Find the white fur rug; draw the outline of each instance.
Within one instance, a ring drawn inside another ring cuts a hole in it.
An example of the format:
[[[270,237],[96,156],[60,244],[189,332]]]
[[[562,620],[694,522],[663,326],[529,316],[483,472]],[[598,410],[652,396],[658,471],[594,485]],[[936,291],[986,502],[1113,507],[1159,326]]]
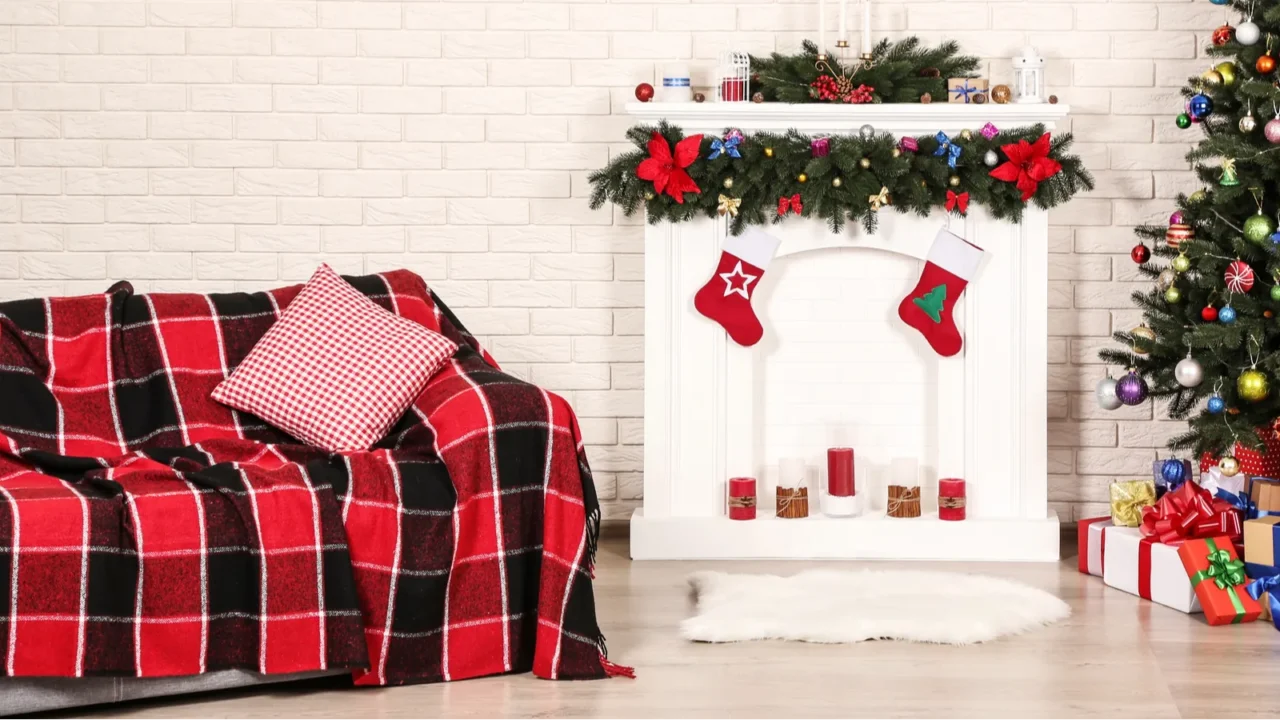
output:
[[[885,570],[850,571],[818,569],[787,577],[700,571],[688,577],[697,598],[698,614],[684,621],[681,628],[684,638],[707,642],[730,642],[761,639],[779,639],[821,643],[847,643],[875,639],[890,639],[961,645],[988,641],[1006,635],[1025,632],[1070,616],[1070,606],[1050,593],[1015,582],[987,576],[938,572]]]

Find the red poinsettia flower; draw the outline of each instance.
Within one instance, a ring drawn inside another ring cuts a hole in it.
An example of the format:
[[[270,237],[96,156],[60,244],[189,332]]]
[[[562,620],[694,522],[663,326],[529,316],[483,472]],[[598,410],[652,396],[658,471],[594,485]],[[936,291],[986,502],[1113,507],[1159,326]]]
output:
[[[1008,144],[1000,147],[1008,160],[990,172],[990,176],[1006,182],[1014,182],[1022,194],[1021,198],[1023,202],[1028,201],[1036,192],[1039,183],[1060,172],[1061,164],[1048,157],[1050,150],[1050,135],[1046,132],[1033,145],[1024,139],[1015,144]]]
[[[649,157],[641,162],[636,171],[639,178],[653,182],[655,192],[659,194],[665,193],[669,195],[678,203],[683,203],[685,192],[699,193],[700,189],[685,170],[699,157],[702,134],[689,137],[677,143],[673,157],[669,142],[659,132],[654,132],[648,144]]]

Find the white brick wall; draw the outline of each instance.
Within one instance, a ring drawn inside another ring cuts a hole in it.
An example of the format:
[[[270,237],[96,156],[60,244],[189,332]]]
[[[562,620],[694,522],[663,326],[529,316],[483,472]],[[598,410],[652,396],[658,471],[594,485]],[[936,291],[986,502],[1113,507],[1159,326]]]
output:
[[[0,0],[0,297],[99,291],[114,279],[131,278],[142,291],[255,289],[303,279],[322,259],[349,273],[408,266],[429,279],[512,371],[566,394],[578,408],[608,515],[622,518],[639,499],[642,432],[642,233],[635,221],[586,208],[586,174],[606,161],[629,122],[620,112],[637,82],[654,80],[656,63],[675,57],[692,59],[697,81],[706,84],[714,55],[729,43],[754,52],[791,51],[818,26],[814,0],[528,0],[463,1],[229,0],[114,1]],[[1049,88],[1074,107],[1078,149],[1098,175],[1098,191],[1053,214],[1050,344],[1051,500],[1066,519],[1096,512],[1112,477],[1143,472],[1175,424],[1153,421],[1150,406],[1107,413],[1095,408],[1090,390],[1102,371],[1093,357],[1112,329],[1135,325],[1130,225],[1167,215],[1171,196],[1192,186],[1182,156],[1195,135],[1172,129],[1180,84],[1209,65],[1198,49],[1224,14],[1206,3],[1049,1],[908,2],[875,4],[877,34],[951,38],[989,60],[988,73],[1007,81],[1009,56],[1024,43],[1035,42],[1048,57]],[[828,28],[835,28],[835,2],[828,4]]]

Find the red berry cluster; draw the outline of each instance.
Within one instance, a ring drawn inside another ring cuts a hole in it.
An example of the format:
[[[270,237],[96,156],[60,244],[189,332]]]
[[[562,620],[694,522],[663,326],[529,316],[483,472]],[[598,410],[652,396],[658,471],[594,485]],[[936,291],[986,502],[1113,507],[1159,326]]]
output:
[[[832,76],[823,74],[817,77],[810,85],[810,96],[816,99],[824,101],[832,101],[837,99],[837,93],[838,93],[836,80]]]
[[[859,104],[870,103],[874,101],[873,95],[874,87],[864,85],[860,85],[853,89],[849,94],[845,96],[844,101],[851,104]]]

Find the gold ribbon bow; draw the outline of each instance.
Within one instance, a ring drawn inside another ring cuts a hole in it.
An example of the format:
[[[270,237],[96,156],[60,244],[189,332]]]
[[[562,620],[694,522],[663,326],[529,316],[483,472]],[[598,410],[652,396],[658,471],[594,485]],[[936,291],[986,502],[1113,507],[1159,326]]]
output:
[[[871,209],[877,211],[884,205],[888,205],[890,202],[887,187],[883,186],[877,195],[876,194],[869,196],[868,201],[871,205]]]
[[[1154,480],[1150,479],[1140,480],[1115,482],[1110,487],[1110,500],[1112,521],[1115,526],[1134,527],[1141,525],[1143,508],[1156,504]]]
[[[717,210],[720,216],[728,215],[736,217],[738,213],[742,201],[741,198],[735,198],[729,197],[721,193],[718,198],[719,202]]]

